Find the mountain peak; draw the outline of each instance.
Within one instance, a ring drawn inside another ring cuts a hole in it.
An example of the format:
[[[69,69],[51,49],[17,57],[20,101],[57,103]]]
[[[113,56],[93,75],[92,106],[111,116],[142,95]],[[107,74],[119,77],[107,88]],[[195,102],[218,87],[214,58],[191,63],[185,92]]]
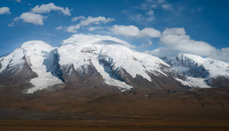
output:
[[[28,41],[24,43],[19,47],[24,48],[29,48],[33,47],[42,48],[51,48],[51,46],[43,41],[35,40],[31,40],[33,41]]]
[[[168,59],[163,59],[164,61],[168,63],[174,68],[182,72],[187,78],[184,82],[188,82],[197,87],[217,87],[228,84],[229,83],[222,80],[227,79],[229,79],[229,63],[218,60],[211,58],[204,58],[200,56],[191,54],[185,54],[181,53],[177,55],[176,59],[166,60]]]

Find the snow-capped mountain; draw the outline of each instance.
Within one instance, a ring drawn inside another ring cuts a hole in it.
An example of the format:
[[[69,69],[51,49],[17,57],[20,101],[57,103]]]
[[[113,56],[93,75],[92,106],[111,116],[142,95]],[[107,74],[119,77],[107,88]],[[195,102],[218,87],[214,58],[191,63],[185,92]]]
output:
[[[157,57],[143,53],[138,52],[130,49],[131,45],[126,42],[116,38],[108,36],[77,34],[62,42],[58,48],[54,48],[42,41],[30,41],[23,44],[22,46],[6,56],[0,57],[0,84],[11,84],[18,83],[29,82],[34,86],[25,91],[28,93],[33,93],[39,90],[56,85],[66,85],[74,87],[82,87],[110,86],[118,87],[122,91],[128,90],[132,88],[146,87],[151,88],[166,88],[179,87],[179,83],[173,78],[184,79],[183,74],[172,68],[166,63]]]
[[[199,56],[195,55],[187,54],[178,54],[176,58],[174,59],[169,59],[166,57],[160,58],[162,59],[172,67],[177,70],[181,71],[187,78],[185,81],[178,79],[176,79],[185,85],[191,86],[204,88],[217,87],[222,87],[225,85],[229,85],[229,63],[210,58],[203,58]]]
[[[8,55],[0,58],[1,63],[0,74],[0,83],[7,84],[12,84],[13,80],[13,83],[24,82],[29,80],[35,87],[36,88],[29,89],[28,92],[30,93],[37,90],[38,89],[42,89],[62,82],[59,78],[52,74],[51,70],[50,69],[53,63],[53,56],[54,58],[53,51],[56,49],[49,45],[44,42],[40,41],[30,41],[25,43],[20,47]]]

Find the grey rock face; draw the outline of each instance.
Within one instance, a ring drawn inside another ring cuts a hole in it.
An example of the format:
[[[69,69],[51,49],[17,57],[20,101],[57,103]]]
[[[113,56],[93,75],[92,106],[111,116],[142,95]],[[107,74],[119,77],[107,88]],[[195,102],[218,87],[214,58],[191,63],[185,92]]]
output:
[[[61,67],[61,71],[63,72],[63,78],[66,84],[71,86],[80,87],[92,85],[99,86],[103,82],[103,78],[102,77],[92,65],[88,65],[83,67],[81,67],[81,72],[75,70],[74,66],[72,64],[70,65],[66,65]]]
[[[23,83],[27,82],[31,79],[37,77],[37,74],[31,70],[31,68],[27,65],[29,64],[25,63],[21,65],[9,66],[2,72],[1,71],[0,78],[0,84],[10,84]]]
[[[200,64],[196,63],[189,59],[188,58],[184,59],[180,59],[177,57],[176,56],[176,60],[177,61],[173,62],[173,66],[177,66],[186,67],[190,69],[186,72],[182,72],[186,74],[184,75],[200,78],[206,78],[210,75],[209,74],[208,70],[205,69],[203,65],[198,65]]]

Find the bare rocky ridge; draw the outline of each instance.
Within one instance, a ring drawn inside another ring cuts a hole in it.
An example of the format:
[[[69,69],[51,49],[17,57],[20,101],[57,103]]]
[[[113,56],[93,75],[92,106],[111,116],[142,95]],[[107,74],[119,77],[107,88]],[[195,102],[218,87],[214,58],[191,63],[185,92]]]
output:
[[[35,72],[34,73],[26,62],[20,65],[8,66],[4,71],[0,73],[0,84],[14,84],[23,83],[30,82],[28,81],[38,76]]]

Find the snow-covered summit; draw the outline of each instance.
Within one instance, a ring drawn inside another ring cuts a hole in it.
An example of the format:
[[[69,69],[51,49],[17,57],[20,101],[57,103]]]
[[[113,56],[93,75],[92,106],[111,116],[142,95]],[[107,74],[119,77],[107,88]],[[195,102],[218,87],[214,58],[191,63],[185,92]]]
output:
[[[52,48],[51,46],[43,41],[35,40],[31,41],[28,41],[24,43],[19,47],[22,48],[28,49],[33,48],[41,50],[46,50]]]
[[[182,72],[186,77],[187,78],[185,81],[179,80],[181,82],[185,85],[190,85],[195,87],[208,88],[214,85],[214,83],[216,83],[216,81],[220,81],[220,79],[229,79],[229,63],[228,63],[218,60],[210,58],[204,58],[200,56],[191,54],[187,54],[179,53],[176,58],[172,59],[169,59],[165,57],[161,58],[170,65],[177,70]],[[214,82],[212,83],[213,78],[215,82]],[[225,80],[224,82],[222,81],[221,83],[225,83]],[[219,83],[217,84],[218,86],[219,84]]]
[[[178,54],[177,59],[178,61],[173,64],[179,66],[183,66],[187,67],[196,66],[203,66],[203,68],[209,72],[209,76],[207,77],[211,77],[224,76],[229,77],[229,63],[228,63],[214,59],[210,58],[204,58],[196,55],[186,54]]]
[[[135,51],[130,49],[130,45],[126,42],[122,40],[112,37],[108,36],[92,35],[84,35],[80,34],[78,35],[74,35],[68,39],[63,41],[61,45],[58,49],[58,52],[60,56],[60,60],[59,62],[61,66],[68,65],[73,65],[76,70],[81,73],[82,67],[86,65],[93,65],[96,69],[103,77],[105,79],[105,83],[113,85],[121,85],[122,88],[127,88],[125,87],[129,86],[122,82],[121,83],[113,78],[112,77],[109,71],[111,67],[114,70],[119,70],[124,69],[134,78],[139,75],[151,82],[151,79],[147,72],[154,73],[158,72],[162,75],[166,76],[167,75],[160,70],[160,66],[163,65],[169,67],[171,67],[160,59],[156,57],[146,54]]]
[[[62,81],[51,73],[51,72],[47,70],[52,66],[53,60],[53,56],[52,52],[55,48],[52,47],[46,43],[42,41],[30,41],[23,43],[20,48],[17,49],[8,55],[4,57],[1,58],[1,63],[0,61],[1,66],[0,70],[0,74],[4,71],[8,73],[15,73],[8,69],[16,69],[19,65],[21,69],[16,71],[19,72],[28,65],[33,73],[34,71],[37,75],[37,77],[30,80],[30,81],[34,86],[33,88],[28,90],[27,92],[29,93],[33,93],[35,91],[43,89],[49,86],[56,85],[54,84],[62,83]],[[6,71],[9,70],[8,72]]]

